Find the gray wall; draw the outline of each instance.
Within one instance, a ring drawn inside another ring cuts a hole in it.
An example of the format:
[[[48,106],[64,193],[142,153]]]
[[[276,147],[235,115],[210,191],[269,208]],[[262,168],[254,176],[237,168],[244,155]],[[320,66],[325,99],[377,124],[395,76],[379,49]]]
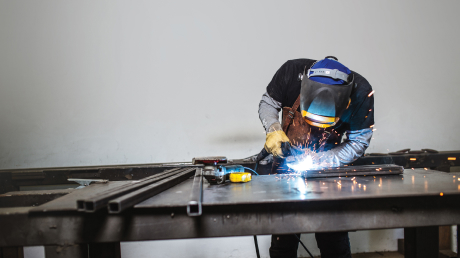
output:
[[[460,68],[459,36],[458,32],[460,1],[161,1],[0,1],[0,169],[55,166],[94,165],[189,161],[195,156],[224,155],[230,158],[241,158],[254,154],[263,147],[264,132],[257,115],[258,102],[273,74],[288,59],[303,57],[318,59],[334,54],[346,65],[365,76],[375,88],[375,102],[376,130],[369,152],[387,152],[409,147],[413,149],[430,148],[441,150],[459,150],[460,138],[453,135],[459,126],[458,112],[460,91],[456,76]],[[383,248],[366,243],[362,245],[352,242],[359,250]],[[394,243],[382,249],[394,249],[397,242],[392,238]],[[372,233],[375,240],[387,236]]]
[[[460,1],[226,1],[0,1],[0,168],[8,168],[188,161],[195,156],[212,155],[225,155],[230,158],[243,158],[260,150],[264,142],[264,133],[257,114],[258,101],[274,73],[285,60],[302,57],[321,58],[327,55],[335,55],[344,63],[365,76],[375,88],[376,133],[369,152],[392,151],[407,147],[418,149],[426,147],[443,150],[458,149],[460,139],[451,133],[460,123],[457,117],[459,90],[455,75],[459,69],[459,38],[456,28],[460,19],[457,13]]]

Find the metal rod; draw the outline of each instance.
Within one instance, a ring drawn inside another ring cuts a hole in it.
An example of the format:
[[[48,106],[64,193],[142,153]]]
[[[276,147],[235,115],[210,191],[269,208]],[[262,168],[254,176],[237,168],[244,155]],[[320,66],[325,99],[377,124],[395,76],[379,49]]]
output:
[[[184,168],[175,168],[175,169],[168,170],[158,174],[150,176],[128,186],[123,186],[117,187],[113,189],[102,192],[95,196],[82,200],[77,200],[77,210],[80,211],[90,212],[94,212],[102,208],[106,207],[109,201],[123,195],[136,190],[150,184],[157,182],[166,178],[172,175],[178,174],[184,170]],[[194,170],[196,168],[185,168]]]
[[[255,245],[257,258],[260,258],[260,256],[258,244],[257,235],[252,236],[254,237],[254,241]]]
[[[460,228],[460,224],[458,225],[457,226],[457,232],[456,236],[457,240],[457,258],[460,258],[460,240],[459,236]]]
[[[204,169],[198,168],[196,171],[192,187],[192,191],[191,193],[190,200],[187,206],[187,214],[190,216],[201,216],[202,212],[202,200],[203,182],[203,178],[202,174]]]
[[[109,213],[120,213],[128,208],[129,208],[140,202],[141,202],[163,191],[184,181],[192,176],[195,172],[196,168],[189,168],[167,178],[144,187],[112,200],[108,202],[108,207]]]
[[[351,166],[332,168],[328,168],[312,170],[305,171],[301,173],[303,177],[308,178],[336,177],[341,176],[362,176],[366,175],[370,176],[395,174],[396,175],[404,173],[404,168],[401,166],[390,164],[383,164],[381,165],[371,165]]]

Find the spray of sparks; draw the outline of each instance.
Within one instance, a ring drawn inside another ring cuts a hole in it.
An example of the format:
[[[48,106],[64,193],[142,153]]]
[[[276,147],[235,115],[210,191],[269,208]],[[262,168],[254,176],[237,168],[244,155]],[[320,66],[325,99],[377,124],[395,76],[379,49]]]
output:
[[[304,150],[304,153],[288,160],[287,165],[291,171],[294,171],[294,173],[300,173],[304,171],[320,169],[328,167],[332,167],[324,162],[320,162],[319,160],[323,156],[319,153],[315,153],[318,151],[321,151],[322,148],[326,143],[328,139],[331,134],[329,133],[323,132],[321,137],[318,142],[318,145],[314,144],[310,147],[308,142],[301,144],[293,142],[298,146]],[[338,136],[341,135],[334,131]],[[308,139],[310,136],[311,132],[309,132]]]

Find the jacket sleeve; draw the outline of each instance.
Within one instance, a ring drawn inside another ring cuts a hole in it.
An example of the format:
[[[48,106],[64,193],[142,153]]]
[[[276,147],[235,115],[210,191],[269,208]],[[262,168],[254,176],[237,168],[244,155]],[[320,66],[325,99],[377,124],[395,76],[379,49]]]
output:
[[[365,151],[368,147],[370,143],[373,133],[372,129],[367,128],[359,130],[351,131],[346,131],[347,135],[347,139],[342,143],[338,146],[326,152],[312,153],[312,158],[315,162],[317,164],[323,167],[338,167],[342,165],[351,163],[363,155]]]
[[[262,95],[262,98],[259,104],[259,108],[258,113],[259,113],[259,117],[267,133],[269,132],[270,128],[278,128],[278,124],[280,129],[281,128],[279,120],[279,113],[281,109],[281,103],[272,98],[267,92]]]

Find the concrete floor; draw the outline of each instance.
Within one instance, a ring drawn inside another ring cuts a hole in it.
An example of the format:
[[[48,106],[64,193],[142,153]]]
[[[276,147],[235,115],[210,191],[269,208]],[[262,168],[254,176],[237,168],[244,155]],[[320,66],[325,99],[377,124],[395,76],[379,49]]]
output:
[[[379,252],[375,253],[368,253],[352,254],[352,257],[355,258],[383,258],[381,257],[388,258],[404,258],[404,255],[401,254],[397,252]],[[316,256],[315,258],[320,258],[320,256]]]

